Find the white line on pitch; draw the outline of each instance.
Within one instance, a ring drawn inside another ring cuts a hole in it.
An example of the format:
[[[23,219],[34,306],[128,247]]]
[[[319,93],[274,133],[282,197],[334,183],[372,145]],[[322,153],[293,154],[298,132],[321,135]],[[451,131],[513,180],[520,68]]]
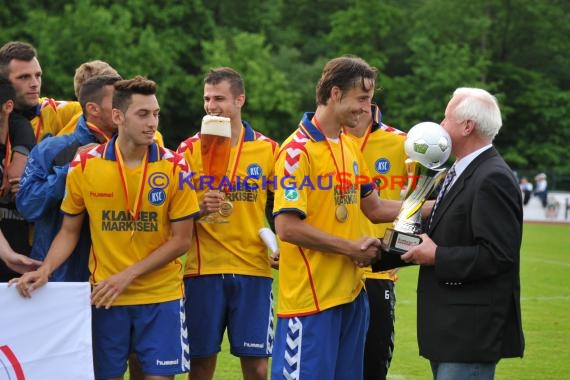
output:
[[[549,260],[537,258],[528,258],[527,256],[526,260],[533,261],[537,261],[542,263],[555,265],[560,266],[570,267],[570,263],[565,261]]]

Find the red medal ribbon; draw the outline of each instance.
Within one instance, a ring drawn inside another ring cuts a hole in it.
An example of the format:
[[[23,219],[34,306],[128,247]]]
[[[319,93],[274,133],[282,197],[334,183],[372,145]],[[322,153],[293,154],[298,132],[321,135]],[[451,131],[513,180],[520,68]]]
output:
[[[239,139],[240,141],[237,152],[236,151],[233,167],[232,172],[230,176],[230,184],[233,184],[234,181],[236,176],[238,164],[240,159],[244,141],[244,134],[245,128],[241,128]],[[225,191],[227,195],[230,191],[230,189],[226,188]]]
[[[330,152],[336,169],[340,180],[340,171],[332,148],[317,119],[316,116],[313,119],[315,125],[319,130],[325,137],[325,141]],[[342,136],[343,135],[339,134],[340,145],[341,151],[341,156],[343,171],[342,173],[345,174],[345,163],[343,147]],[[339,188],[341,199],[341,205],[344,197],[343,191],[341,186],[337,185],[338,190]]]
[[[115,140],[115,148],[117,159],[117,164],[119,171],[122,185],[125,197],[126,206],[133,220],[137,222],[142,203],[142,198],[143,190],[145,185],[147,169],[148,169],[148,148],[146,151],[143,159],[144,163],[143,172],[137,189],[137,193],[135,197],[135,201],[132,210],[130,207],[128,187],[127,177],[125,171],[125,167],[123,159],[116,140]],[[131,237],[131,239],[133,235],[135,230],[133,226]]]
[[[88,129],[99,135],[103,136],[105,140],[105,142],[108,142],[110,139],[101,129],[94,125],[88,122],[86,122]]]

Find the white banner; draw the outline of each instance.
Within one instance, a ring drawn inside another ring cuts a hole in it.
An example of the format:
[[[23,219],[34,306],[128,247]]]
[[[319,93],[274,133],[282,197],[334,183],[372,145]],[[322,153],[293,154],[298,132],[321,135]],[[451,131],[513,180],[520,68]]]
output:
[[[32,293],[31,300],[21,297],[14,286],[8,287],[6,283],[0,283],[0,380],[94,380],[92,351],[91,324],[90,287],[88,283],[61,283],[51,282]]]

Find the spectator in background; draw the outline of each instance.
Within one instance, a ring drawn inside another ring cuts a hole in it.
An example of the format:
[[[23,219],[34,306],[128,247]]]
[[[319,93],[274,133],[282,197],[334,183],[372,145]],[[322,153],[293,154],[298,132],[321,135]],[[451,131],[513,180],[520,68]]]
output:
[[[548,196],[548,192],[547,177],[545,173],[539,173],[539,174],[535,176],[535,182],[536,184],[534,193],[540,200],[543,208],[546,208],[548,202],[547,200]]]
[[[530,199],[531,195],[533,191],[533,187],[532,183],[529,182],[527,178],[523,176],[520,181],[519,185],[522,193],[523,195],[523,205],[527,205]]]

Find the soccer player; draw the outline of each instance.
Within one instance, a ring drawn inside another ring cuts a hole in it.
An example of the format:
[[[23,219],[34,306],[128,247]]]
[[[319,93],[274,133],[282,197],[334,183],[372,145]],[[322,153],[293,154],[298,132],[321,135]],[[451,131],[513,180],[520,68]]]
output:
[[[197,189],[203,214],[218,211],[222,202],[228,202],[232,206],[227,225],[197,223],[192,249],[188,253],[185,273],[186,303],[190,341],[192,380],[213,379],[217,358],[224,332],[227,328],[232,353],[240,358],[244,379],[267,379],[268,358],[271,354],[273,337],[272,274],[266,246],[258,235],[258,230],[266,225],[265,210],[274,187],[264,185],[264,178],[273,177],[274,162],[278,147],[276,143],[255,130],[245,121],[241,119],[241,109],[246,100],[244,83],[240,74],[231,68],[223,67],[209,70],[204,79],[204,109],[208,115],[228,117],[231,123],[231,150],[226,178],[227,185],[222,192],[210,190],[207,186],[200,186],[199,179],[204,173],[201,157],[201,143],[199,133],[182,142],[177,152],[183,154],[196,173],[194,185]]]
[[[61,209],[65,214],[62,226],[40,268],[12,281],[24,297],[30,297],[32,291],[45,284],[51,274],[71,253],[78,239],[85,213],[89,214],[92,245],[89,262],[92,284],[94,364],[96,378],[115,379],[122,378],[130,349],[137,353],[146,376],[155,379],[173,379],[175,374],[187,372],[189,361],[186,356],[188,350],[184,311],[181,263],[179,259],[190,247],[193,229],[193,218],[200,212],[195,192],[181,186],[180,180],[187,175],[189,167],[180,155],[158,146],[154,141],[154,134],[158,126],[159,105],[156,96],[156,83],[141,77],[115,83],[112,118],[118,129],[118,135],[105,144],[80,154],[71,162],[66,185],[66,193]]]
[[[119,76],[119,74],[111,65],[104,61],[98,60],[94,60],[92,61],[85,62],[76,68],[74,76],[74,92],[77,99],[79,100],[80,91],[84,83],[90,78],[97,76],[106,75]],[[72,117],[64,127],[58,132],[57,136],[73,133],[77,125],[78,120],[82,115],[82,113],[78,113]]]
[[[383,123],[380,109],[377,105],[372,105],[371,111],[361,117],[356,128],[346,128],[345,131],[354,139],[363,155],[372,177],[378,178],[374,183],[380,197],[384,199],[399,200],[402,188],[406,181],[407,172],[405,162],[407,156],[404,149],[405,133]],[[394,271],[374,272],[367,270],[365,274],[365,285],[370,307],[370,321],[366,339],[364,358],[364,380],[370,380],[385,379],[391,362],[394,347],[395,299],[394,284],[396,276]],[[386,229],[392,224],[373,224],[366,218],[361,218],[361,231],[368,236],[383,237]]]
[[[112,103],[114,84],[122,78],[117,75],[93,76],[82,87],[78,98],[84,112],[79,118],[72,134],[44,139],[32,150],[21,180],[20,187],[16,200],[19,212],[29,221],[34,222],[35,226],[31,257],[40,260],[44,260],[52,242],[61,226],[63,216],[59,211],[64,196],[66,180],[69,165],[76,154],[110,140],[116,132],[117,128],[112,119]],[[87,217],[85,219],[79,242],[72,255],[51,276],[51,281],[89,281],[88,260],[91,242]]]
[[[7,79],[0,78],[0,156],[3,160],[0,164],[0,228],[6,235],[0,234],[0,282],[5,282],[21,273],[36,268],[39,262],[29,259],[30,248],[28,240],[29,225],[17,211],[14,200],[14,196],[18,189],[19,178],[25,166],[28,154],[34,143],[34,137],[28,121],[23,116],[12,113],[16,96],[14,88]]]
[[[77,114],[82,112],[78,102],[57,101],[50,98],[40,98],[42,78],[42,70],[37,57],[36,49],[28,43],[17,41],[11,41],[0,47],[0,75],[10,80],[16,90],[15,110],[29,119],[33,128],[36,143],[40,141],[47,135],[55,135]]]
[[[74,91],[78,100],[79,98],[80,90],[85,82],[91,77],[103,75],[112,75],[119,76],[118,72],[107,62],[99,60],[94,60],[83,63],[77,67],[74,76]],[[78,113],[69,120],[68,123],[56,134],[59,136],[73,133],[77,125],[78,120],[82,114]],[[157,130],[155,135],[155,139],[159,145],[159,146],[164,147],[164,142],[161,133]]]
[[[363,374],[363,357],[365,338],[368,325],[368,301],[363,289],[363,268],[376,258],[379,241],[376,237],[362,236],[360,219],[365,215],[374,222],[392,221],[397,215],[401,202],[380,199],[370,182],[360,186],[355,176],[370,176],[358,145],[342,132],[342,127],[355,128],[361,118],[369,113],[377,71],[358,57],[344,56],[329,61],[325,66],[316,89],[317,108],[315,113],[305,113],[298,128],[283,144],[276,165],[276,177],[286,176],[296,181],[276,189],[274,210],[276,230],[282,243],[279,270],[278,318],[272,366],[272,378],[319,379],[361,379]]]

